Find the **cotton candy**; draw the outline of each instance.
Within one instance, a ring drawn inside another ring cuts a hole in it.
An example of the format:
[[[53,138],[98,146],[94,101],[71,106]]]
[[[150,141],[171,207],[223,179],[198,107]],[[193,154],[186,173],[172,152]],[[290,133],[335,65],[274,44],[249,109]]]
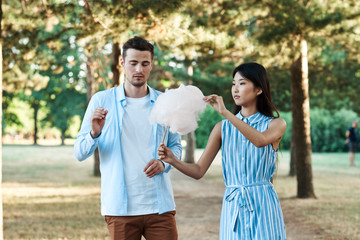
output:
[[[198,125],[199,115],[205,110],[207,103],[202,100],[204,96],[200,89],[194,86],[189,85],[185,87],[182,83],[179,88],[167,90],[162,94],[158,97],[152,110],[149,119],[150,123],[154,124],[156,123],[168,127],[170,127],[170,131],[174,133],[178,133],[182,135],[189,133],[197,129]]]

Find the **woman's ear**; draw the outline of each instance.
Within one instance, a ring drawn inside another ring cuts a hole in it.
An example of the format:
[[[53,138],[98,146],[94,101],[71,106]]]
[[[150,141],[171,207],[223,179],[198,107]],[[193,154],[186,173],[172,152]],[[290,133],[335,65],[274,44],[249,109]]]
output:
[[[262,89],[261,88],[257,88],[257,96],[258,96],[262,93]]]

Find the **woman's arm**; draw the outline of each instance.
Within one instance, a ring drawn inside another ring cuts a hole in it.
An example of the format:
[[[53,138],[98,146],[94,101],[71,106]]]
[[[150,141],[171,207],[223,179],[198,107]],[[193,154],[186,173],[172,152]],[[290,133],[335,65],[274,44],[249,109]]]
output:
[[[187,163],[183,162],[176,158],[170,149],[163,144],[161,144],[158,150],[158,154],[161,160],[170,164],[181,172],[188,176],[193,177],[191,178],[199,179],[204,176],[204,175],[210,166],[219,150],[221,146],[221,121],[214,126],[214,127],[209,137],[209,139],[205,149],[198,162],[194,164]]]
[[[264,132],[260,132],[254,128],[244,122],[228,110],[226,109],[221,96],[212,95],[205,98],[204,100],[210,103],[217,112],[229,120],[247,139],[257,147],[263,147],[272,144],[274,149],[277,149],[281,139],[286,129],[286,123],[283,119],[279,118],[274,119],[270,121],[268,129]]]

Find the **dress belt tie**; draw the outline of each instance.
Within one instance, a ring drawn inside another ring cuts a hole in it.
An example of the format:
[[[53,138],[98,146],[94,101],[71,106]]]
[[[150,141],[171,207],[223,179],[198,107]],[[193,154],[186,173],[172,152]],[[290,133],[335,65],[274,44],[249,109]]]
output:
[[[257,182],[245,185],[229,185],[225,187],[228,188],[233,188],[230,193],[226,195],[225,200],[229,202],[233,201],[236,197],[236,202],[240,203],[235,205],[235,213],[233,217],[231,222],[233,231],[235,231],[236,225],[236,221],[239,217],[240,208],[245,207],[247,208],[249,212],[253,212],[254,211],[253,207],[253,203],[249,193],[249,188],[259,186],[272,186],[271,182],[266,181],[262,181],[264,182]],[[243,199],[240,197],[243,196]]]

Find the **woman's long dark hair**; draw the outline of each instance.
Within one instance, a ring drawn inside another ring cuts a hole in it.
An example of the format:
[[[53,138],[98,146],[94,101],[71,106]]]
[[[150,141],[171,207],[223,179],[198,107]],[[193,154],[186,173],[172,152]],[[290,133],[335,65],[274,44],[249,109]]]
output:
[[[233,78],[238,71],[244,78],[253,82],[254,86],[259,88],[263,91],[257,98],[257,108],[259,112],[266,116],[275,117],[273,112],[277,112],[277,117],[279,117],[279,112],[273,104],[271,100],[270,86],[267,73],[265,68],[261,65],[257,63],[244,63],[235,68],[233,72]],[[234,112],[236,114],[241,110],[241,106],[235,105]]]

